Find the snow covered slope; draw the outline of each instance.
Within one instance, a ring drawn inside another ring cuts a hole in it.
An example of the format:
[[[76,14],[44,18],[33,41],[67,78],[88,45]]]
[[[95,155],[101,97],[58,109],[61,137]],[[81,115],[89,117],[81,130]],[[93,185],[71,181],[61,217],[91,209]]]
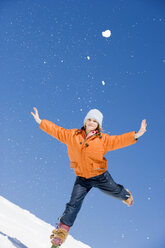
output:
[[[49,237],[54,227],[38,218],[26,210],[22,209],[16,205],[10,202],[1,196],[0,197],[0,248],[50,248],[51,245]],[[60,248],[90,248],[89,246],[84,244],[81,242],[76,240],[69,235],[65,243]]]

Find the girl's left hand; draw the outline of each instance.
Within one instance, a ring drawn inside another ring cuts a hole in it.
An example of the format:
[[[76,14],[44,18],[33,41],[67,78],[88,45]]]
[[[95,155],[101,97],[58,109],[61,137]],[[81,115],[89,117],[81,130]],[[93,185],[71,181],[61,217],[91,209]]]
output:
[[[146,131],[147,124],[146,123],[146,119],[145,119],[143,120],[142,120],[141,124],[141,128],[140,129],[135,135],[135,139],[136,139],[143,135]]]

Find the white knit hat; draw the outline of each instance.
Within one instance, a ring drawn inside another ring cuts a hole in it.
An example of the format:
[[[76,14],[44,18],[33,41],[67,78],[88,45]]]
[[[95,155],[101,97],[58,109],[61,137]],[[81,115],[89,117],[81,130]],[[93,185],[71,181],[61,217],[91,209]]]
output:
[[[91,109],[87,114],[84,120],[84,125],[87,119],[94,119],[98,122],[100,127],[102,128],[103,115],[99,110],[95,109]]]

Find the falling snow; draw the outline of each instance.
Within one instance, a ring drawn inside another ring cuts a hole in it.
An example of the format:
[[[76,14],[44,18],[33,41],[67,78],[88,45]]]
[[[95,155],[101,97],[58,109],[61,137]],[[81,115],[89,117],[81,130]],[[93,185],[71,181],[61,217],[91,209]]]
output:
[[[102,34],[103,37],[108,38],[111,36],[111,31],[109,30],[105,30],[107,31],[103,31]]]
[[[125,237],[125,235],[123,234],[121,236],[123,240]]]

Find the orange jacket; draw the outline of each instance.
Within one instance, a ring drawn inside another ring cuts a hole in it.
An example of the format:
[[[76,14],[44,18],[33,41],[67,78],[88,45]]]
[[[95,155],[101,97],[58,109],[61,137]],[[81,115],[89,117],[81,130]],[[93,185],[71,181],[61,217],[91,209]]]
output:
[[[76,175],[81,177],[88,178],[93,177],[99,175],[103,173],[107,170],[107,161],[104,155],[109,151],[110,151],[128,146],[137,142],[137,141],[134,137],[135,131],[134,131],[120,135],[110,135],[102,133],[96,133],[95,135],[91,136],[86,140],[86,134],[84,130],[72,129],[65,129],[47,120],[42,120],[40,126],[41,129],[50,135],[51,135],[60,141],[67,145],[68,153],[70,161],[71,168],[75,169],[74,170]]]

